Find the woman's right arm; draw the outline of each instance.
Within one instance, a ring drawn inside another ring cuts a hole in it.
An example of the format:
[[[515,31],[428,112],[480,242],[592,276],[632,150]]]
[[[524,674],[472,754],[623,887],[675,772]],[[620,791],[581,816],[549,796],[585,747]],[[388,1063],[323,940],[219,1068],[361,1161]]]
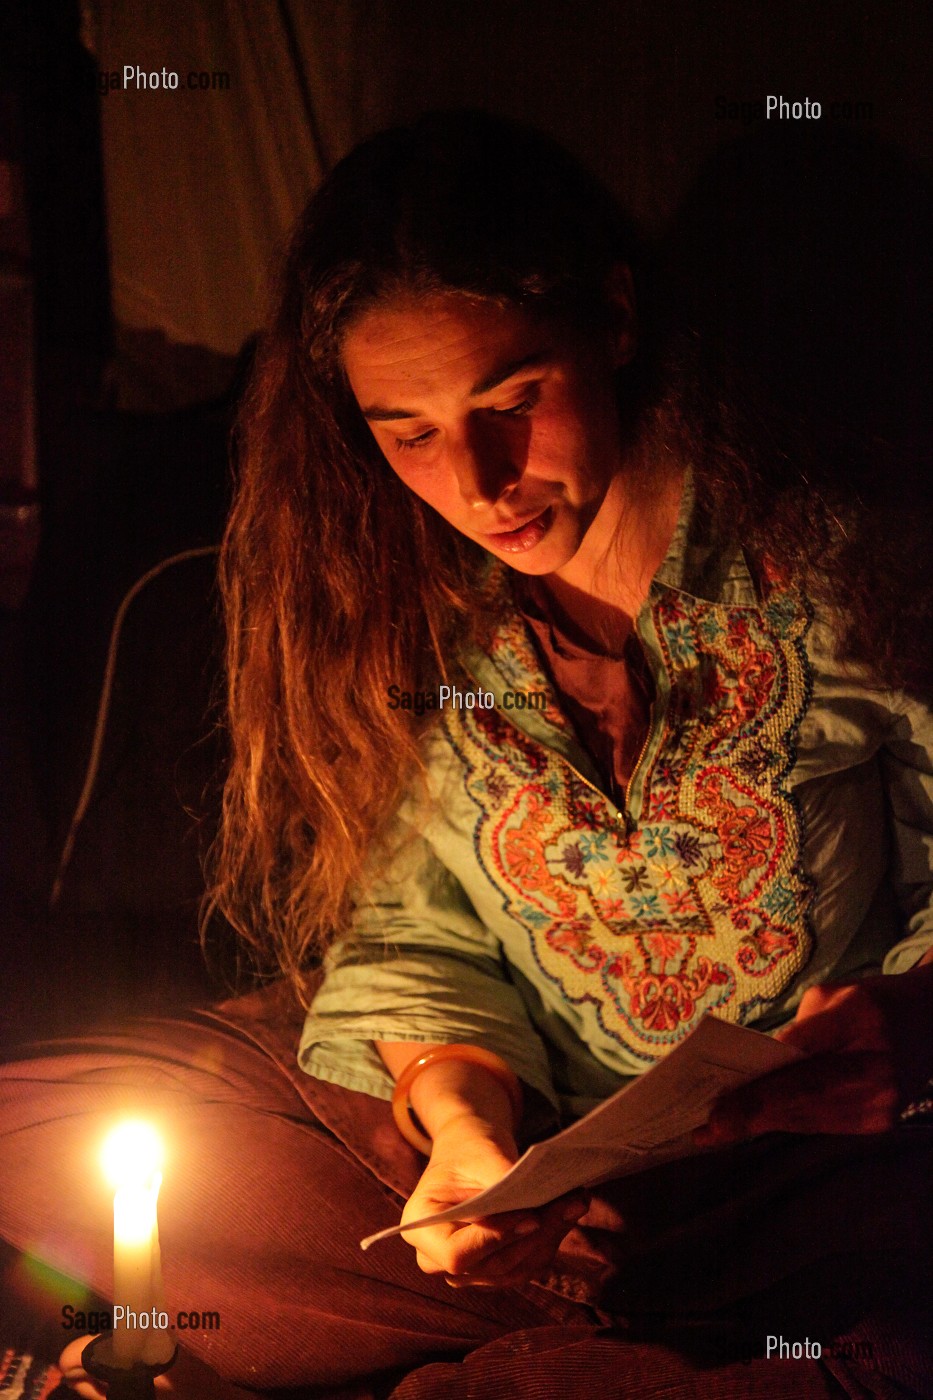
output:
[[[559,1112],[546,1046],[532,1022],[518,986],[511,979],[498,940],[477,915],[462,886],[421,835],[401,841],[402,849],[389,867],[367,885],[347,931],[327,951],[323,979],[316,991],[302,1034],[298,1062],[312,1075],[382,1098],[391,1098],[393,1077],[412,1056],[436,1044],[465,1043],[483,1046],[500,1057],[528,1089],[527,1124],[537,1134],[557,1127]],[[380,1044],[396,1044],[403,1059],[390,1063],[374,1048]]]
[[[497,1182],[518,1159],[512,1101],[495,1075],[471,1062],[447,1059],[427,1065],[415,1078],[408,1098],[433,1145],[428,1164],[404,1211],[403,1222],[435,1213],[468,1199]],[[417,1263],[425,1273],[445,1273],[451,1285],[515,1286],[547,1270],[562,1239],[587,1209],[586,1200],[576,1192],[535,1211],[510,1212],[471,1222],[453,1222],[420,1228],[405,1238],[416,1250]],[[413,1042],[376,1042],[377,1051],[396,1080],[411,1060],[437,1047]]]
[[[441,1044],[470,1043],[488,1047],[514,1071],[530,1093],[529,1108],[536,1131],[557,1125],[557,1105],[546,1052],[517,989],[505,972],[500,945],[476,914],[462,887],[422,835],[402,842],[398,856],[358,904],[349,935],[329,950],[325,977],[306,1020],[299,1060],[308,1072],[379,1097],[391,1096],[390,1084],[412,1059]],[[511,1102],[497,1078],[472,1064],[442,1059],[423,1069],[411,1086],[411,1103],[432,1142],[429,1162],[405,1209],[403,1222],[431,1215],[474,1196],[500,1179],[518,1158]],[[577,1194],[536,1211],[501,1215],[478,1222],[427,1227],[407,1235],[425,1272],[446,1274],[451,1284],[523,1282],[546,1269],[571,1222],[562,1218],[568,1208],[575,1220],[586,1206]]]

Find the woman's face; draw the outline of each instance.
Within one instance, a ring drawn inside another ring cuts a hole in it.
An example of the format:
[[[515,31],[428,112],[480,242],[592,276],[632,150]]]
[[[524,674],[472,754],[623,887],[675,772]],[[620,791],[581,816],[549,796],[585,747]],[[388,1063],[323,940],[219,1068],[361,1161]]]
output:
[[[558,571],[573,559],[607,498],[607,490],[621,468],[620,429],[612,372],[633,353],[631,316],[622,315],[623,329],[592,343],[553,323],[537,321],[516,308],[474,302],[453,292],[428,299],[393,302],[377,306],[352,322],[342,342],[342,360],[354,395],[380,449],[401,480],[455,528],[521,572],[538,575]]]

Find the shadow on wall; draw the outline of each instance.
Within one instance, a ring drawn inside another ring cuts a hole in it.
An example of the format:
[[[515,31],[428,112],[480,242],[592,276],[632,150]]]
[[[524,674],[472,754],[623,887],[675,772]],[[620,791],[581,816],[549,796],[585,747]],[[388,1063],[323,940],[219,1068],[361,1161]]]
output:
[[[926,488],[933,408],[928,390],[933,364],[931,334],[930,183],[898,150],[831,126],[766,130],[719,150],[706,164],[659,247],[669,326],[694,332],[700,349],[697,371],[713,383],[751,384],[775,416],[760,425],[764,434],[804,431],[814,446],[808,466],[824,482],[842,481],[870,500],[890,496],[895,484],[885,472],[895,468],[900,489],[918,498]]]

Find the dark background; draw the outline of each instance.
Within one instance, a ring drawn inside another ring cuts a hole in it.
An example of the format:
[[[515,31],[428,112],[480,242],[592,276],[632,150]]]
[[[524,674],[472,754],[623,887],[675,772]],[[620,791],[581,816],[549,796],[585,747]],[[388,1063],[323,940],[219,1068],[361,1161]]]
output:
[[[218,541],[228,494],[227,438],[239,381],[238,352],[261,321],[266,272],[292,218],[325,169],[366,133],[434,106],[477,105],[542,125],[615,187],[649,238],[661,239],[687,313],[715,344],[724,336],[759,365],[777,398],[836,421],[912,463],[906,490],[920,491],[928,429],[928,228],[930,7],[926,4],[604,3],[354,3],[160,4],[141,17],[130,4],[56,2],[6,6],[0,20],[0,274],[0,759],[1,1035],[8,1039],[77,1025],[96,1015],[168,1006],[212,994],[225,983],[204,973],[197,941],[201,856],[213,830],[223,753],[219,703],[219,632],[211,558],[188,558],[158,575],[127,610],[98,780],[54,909],[48,907],[56,868],[85,777],[111,625],[125,591],[164,557]],[[139,56],[156,66],[224,68],[232,87],[168,107],[164,93],[96,93],[95,71]],[[822,121],[778,124],[724,117],[718,104],[762,101],[769,92],[823,103]],[[867,104],[860,119],[829,119],[832,101]]]

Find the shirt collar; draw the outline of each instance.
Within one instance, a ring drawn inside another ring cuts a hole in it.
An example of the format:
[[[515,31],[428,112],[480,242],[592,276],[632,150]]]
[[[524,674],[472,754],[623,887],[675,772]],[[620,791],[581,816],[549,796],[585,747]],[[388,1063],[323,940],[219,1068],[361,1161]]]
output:
[[[492,558],[484,584],[503,606],[502,616],[486,646],[469,645],[461,659],[470,677],[493,693],[496,705],[502,710],[506,688],[546,690],[549,702],[545,712],[509,709],[509,717],[519,730],[558,752],[597,788],[601,780],[587,751],[583,749],[560,705],[533,645],[529,627],[517,610],[511,584],[512,573],[502,561]],[[665,557],[654,577],[644,609],[649,609],[664,589],[673,589],[702,601],[729,606],[758,606],[759,598],[742,549],[738,544],[705,538],[696,501],[692,472],[686,472],[677,523]]]
[[[743,550],[737,541],[714,539],[697,509],[693,472],[687,468],[678,518],[666,555],[653,578],[652,592],[661,587],[671,588],[707,602],[736,606],[757,606],[760,600]]]

